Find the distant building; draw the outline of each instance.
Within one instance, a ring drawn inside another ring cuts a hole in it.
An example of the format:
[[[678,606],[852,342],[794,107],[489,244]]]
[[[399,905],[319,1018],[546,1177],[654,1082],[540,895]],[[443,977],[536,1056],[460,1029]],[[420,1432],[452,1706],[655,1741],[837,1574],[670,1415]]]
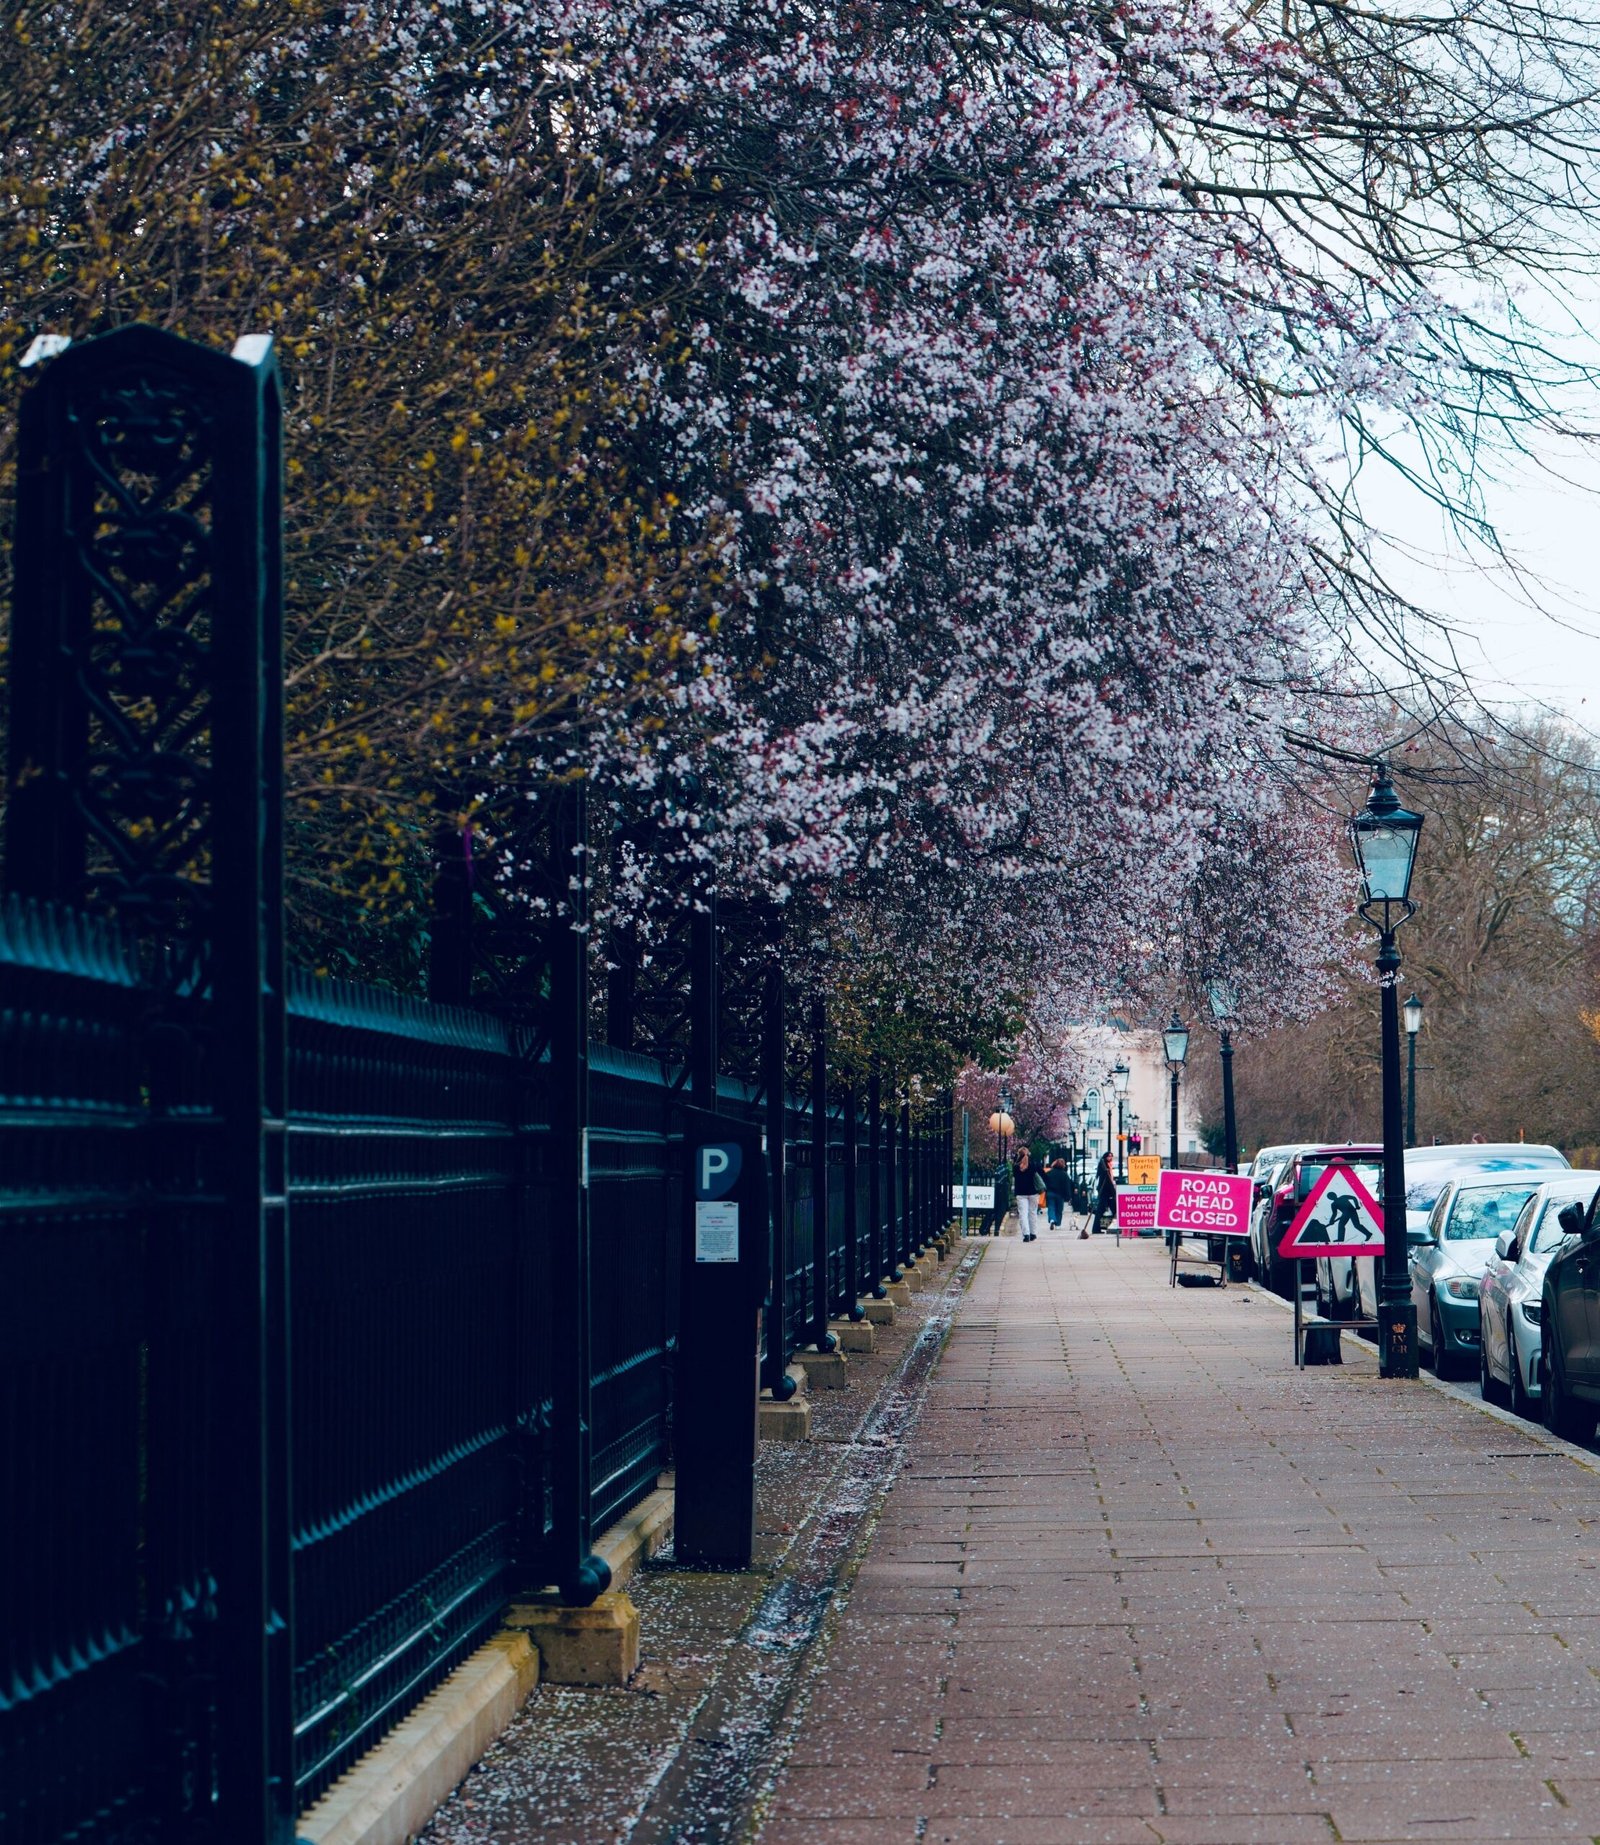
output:
[[[1160,1030],[1129,1029],[1116,1022],[1074,1028],[1068,1035],[1068,1047],[1077,1053],[1083,1064],[1082,1091],[1077,1099],[1095,1101],[1097,1119],[1090,1123],[1090,1154],[1096,1160],[1109,1144],[1116,1164],[1117,1099],[1111,1073],[1119,1059],[1129,1065],[1129,1089],[1123,1105],[1125,1123],[1137,1121],[1131,1131],[1142,1137],[1142,1150],[1167,1160],[1170,1144],[1170,1079]],[[1178,1141],[1180,1158],[1205,1157],[1198,1114],[1191,1106],[1189,1070],[1197,1057],[1216,1053],[1213,1035],[1201,1028],[1191,1028],[1189,1061],[1179,1079]]]

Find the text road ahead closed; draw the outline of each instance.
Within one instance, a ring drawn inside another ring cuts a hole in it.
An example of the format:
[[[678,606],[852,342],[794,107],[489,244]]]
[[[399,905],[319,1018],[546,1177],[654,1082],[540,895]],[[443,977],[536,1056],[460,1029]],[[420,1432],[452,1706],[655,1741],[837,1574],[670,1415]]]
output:
[[[1167,1170],[1159,1176],[1156,1228],[1186,1234],[1219,1236],[1248,1234],[1253,1185],[1248,1175]]]

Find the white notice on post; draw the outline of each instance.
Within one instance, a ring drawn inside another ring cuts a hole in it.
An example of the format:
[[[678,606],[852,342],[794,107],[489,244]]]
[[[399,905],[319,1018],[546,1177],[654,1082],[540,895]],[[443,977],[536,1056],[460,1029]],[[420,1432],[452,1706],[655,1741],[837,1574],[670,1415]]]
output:
[[[706,1263],[733,1263],[739,1260],[738,1203],[729,1201],[695,1201],[695,1261]]]

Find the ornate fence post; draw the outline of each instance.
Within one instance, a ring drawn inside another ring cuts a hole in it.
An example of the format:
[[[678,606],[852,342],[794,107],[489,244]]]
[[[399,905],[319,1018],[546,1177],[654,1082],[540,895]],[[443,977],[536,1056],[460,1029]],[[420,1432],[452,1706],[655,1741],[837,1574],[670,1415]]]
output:
[[[809,1018],[811,1049],[810,1111],[812,1183],[812,1256],[806,1331],[807,1340],[822,1351],[832,1351],[838,1344],[837,1336],[829,1330],[830,1307],[829,1194],[830,1189],[826,1007],[821,996],[812,999]]]
[[[610,1569],[592,1550],[592,1393],[593,1281],[589,1204],[589,1075],[588,808],[586,787],[580,783],[555,795],[549,846],[552,890],[558,897],[566,886],[567,915],[552,914],[549,927],[550,1071],[554,1366],[552,1488],[556,1582],[566,1600],[581,1605],[592,1601],[610,1585]]]
[[[887,1249],[883,1231],[885,1211],[883,1155],[881,1077],[877,1054],[873,1053],[869,1071],[867,1095],[868,1157],[869,1166],[868,1189],[868,1282],[873,1298],[880,1300],[886,1298]]]
[[[843,1279],[844,1311],[850,1320],[858,1322],[866,1317],[861,1301],[862,1291],[858,1179],[858,1094],[855,1080],[851,1076],[844,1088],[842,1116],[842,1157],[840,1177],[844,1207],[843,1228]]]
[[[771,1203],[771,1281],[766,1319],[762,1382],[778,1401],[788,1400],[797,1387],[787,1373],[789,1355],[789,1300],[791,1247],[786,1160],[787,1113],[786,1072],[786,979],[775,954],[767,969],[762,1024],[761,1077],[765,1101],[765,1124]]]
[[[20,433],[6,865],[9,889],[112,913],[138,933],[154,968],[160,1031],[201,1041],[206,1129],[193,1154],[203,1194],[151,1212],[152,1263],[163,1263],[180,1214],[208,1219],[205,1477],[161,1451],[178,1436],[170,1333],[157,1289],[149,1334],[150,1477],[164,1487],[181,1478],[196,1503],[173,1505],[164,1490],[151,1499],[144,1547],[152,1647],[205,1621],[190,1572],[215,1579],[214,1714],[199,1734],[161,1739],[185,1754],[181,1772],[166,1775],[162,1835],[196,1822],[230,1845],[275,1845],[293,1830],[292,1603],[286,1300],[285,1048],[282,908],[281,434],[276,368],[269,339],[251,336],[227,355],[133,325],[64,351],[24,396]],[[150,1708],[178,1704],[159,1684],[146,1688]]]
[[[433,1003],[463,1005],[470,1001],[472,982],[472,924],[475,870],[472,853],[473,834],[470,826],[442,828],[435,843],[435,875],[432,889],[429,940],[428,997]]]
[[[713,1112],[717,1109],[717,1081],[720,1062],[720,934],[719,901],[716,891],[707,888],[699,897],[690,922],[690,1008],[689,1053],[690,1091],[695,1107]]]
[[[899,1130],[902,1179],[900,1203],[901,1211],[898,1229],[898,1251],[901,1264],[908,1267],[914,1254],[914,1213],[915,1203],[913,1189],[915,1181],[909,1091],[902,1093],[899,1116]]]

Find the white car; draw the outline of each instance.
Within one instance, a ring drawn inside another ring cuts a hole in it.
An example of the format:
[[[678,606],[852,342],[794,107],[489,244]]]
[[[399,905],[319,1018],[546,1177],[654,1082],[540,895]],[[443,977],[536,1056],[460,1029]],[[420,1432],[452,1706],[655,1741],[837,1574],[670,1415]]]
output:
[[[1549,1259],[1566,1234],[1558,1222],[1559,1211],[1571,1201],[1589,1202],[1600,1187],[1600,1171],[1573,1170],[1545,1180],[1530,1197],[1511,1229],[1501,1234],[1481,1278],[1478,1299],[1480,1326],[1480,1387],[1486,1401],[1508,1400],[1516,1413],[1536,1420],[1538,1413],[1542,1281]]]

